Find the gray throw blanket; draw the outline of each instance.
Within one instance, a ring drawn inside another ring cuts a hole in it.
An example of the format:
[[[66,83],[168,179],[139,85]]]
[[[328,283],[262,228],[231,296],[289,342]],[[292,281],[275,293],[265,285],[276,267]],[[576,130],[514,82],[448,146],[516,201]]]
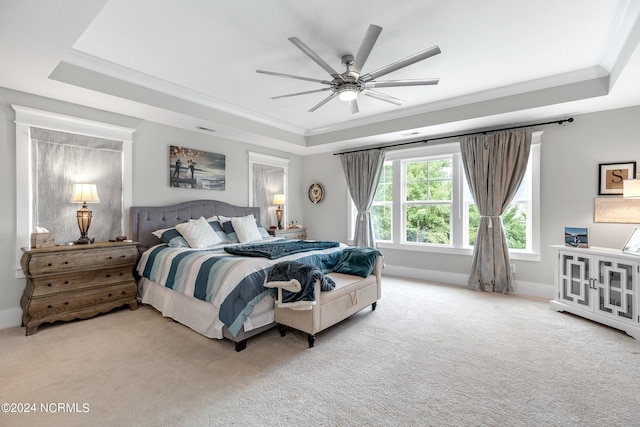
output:
[[[270,259],[277,259],[289,255],[304,252],[308,252],[316,250],[320,250],[340,246],[339,242],[331,241],[316,241],[294,240],[289,239],[285,240],[272,242],[271,241],[256,243],[252,243],[226,247],[223,249],[228,253],[241,256],[262,257]]]
[[[316,299],[315,290],[315,284],[317,280],[321,280],[321,291],[329,291],[335,288],[335,283],[331,278],[326,276],[316,267],[312,265],[294,261],[283,261],[272,266],[268,273],[265,286],[270,287],[269,283],[280,283],[296,280],[300,286],[300,290],[296,292],[286,290],[284,286],[274,286],[281,288],[281,304],[287,304],[301,302],[311,302],[315,303]],[[296,289],[295,286],[289,289]]]

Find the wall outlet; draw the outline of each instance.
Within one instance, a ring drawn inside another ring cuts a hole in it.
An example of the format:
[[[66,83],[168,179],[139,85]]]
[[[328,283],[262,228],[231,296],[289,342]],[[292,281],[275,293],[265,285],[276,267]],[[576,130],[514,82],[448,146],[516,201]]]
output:
[[[513,274],[517,273],[516,272],[516,265],[514,264],[510,264],[511,272]]]

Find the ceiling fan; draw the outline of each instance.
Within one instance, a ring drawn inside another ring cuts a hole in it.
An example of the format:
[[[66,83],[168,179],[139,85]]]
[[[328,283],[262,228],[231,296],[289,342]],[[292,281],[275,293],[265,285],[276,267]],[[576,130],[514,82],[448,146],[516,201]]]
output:
[[[331,100],[336,97],[348,103],[353,115],[359,111],[356,99],[360,92],[364,95],[400,106],[406,101],[374,90],[372,88],[428,85],[436,85],[440,80],[436,78],[426,79],[383,80],[376,81],[377,78],[441,53],[437,45],[366,74],[361,74],[362,69],[382,30],[379,26],[371,24],[368,29],[355,57],[349,54],[342,56],[342,62],[346,67],[345,73],[339,73],[299,39],[295,36],[287,39],[331,75],[332,80],[323,80],[263,70],[255,70],[259,73],[319,83],[327,86],[320,89],[272,97],[271,99],[275,99],[302,95],[326,91],[331,91],[330,95],[307,111],[313,112]]]

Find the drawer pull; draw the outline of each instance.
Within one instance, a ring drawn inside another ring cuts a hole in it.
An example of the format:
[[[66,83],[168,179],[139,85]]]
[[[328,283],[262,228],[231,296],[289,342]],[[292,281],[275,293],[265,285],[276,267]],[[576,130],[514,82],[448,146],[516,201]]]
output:
[[[114,258],[112,256],[108,256],[108,257],[106,258],[110,260]]]
[[[108,297],[112,297],[112,294],[110,293],[109,292]]]
[[[48,263],[48,266],[50,267],[53,265],[50,263]]]
[[[106,274],[106,277],[109,278],[112,276],[110,274]]]
[[[50,283],[47,284],[48,287],[52,287],[52,284]]]
[[[69,284],[69,282],[67,279],[64,283],[65,285],[68,284]]]
[[[52,305],[48,305],[47,308],[50,309],[52,308]]]
[[[66,265],[70,263],[67,261],[64,262],[65,266]]]
[[[64,302],[64,305],[68,305],[69,303],[68,302]]]

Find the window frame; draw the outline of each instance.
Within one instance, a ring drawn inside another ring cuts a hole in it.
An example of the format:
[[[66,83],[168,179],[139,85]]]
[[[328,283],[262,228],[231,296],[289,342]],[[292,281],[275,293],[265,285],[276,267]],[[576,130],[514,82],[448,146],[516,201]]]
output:
[[[34,228],[32,206],[31,157],[30,127],[36,127],[70,133],[120,141],[124,142],[123,147],[123,178],[122,228],[129,235],[129,212],[132,205],[132,146],[134,129],[50,112],[16,105],[11,105],[15,112],[16,146],[16,242],[15,277],[20,278],[24,277],[20,262],[22,254],[21,247],[30,247],[30,238],[31,232]]]
[[[394,199],[392,203],[392,240],[376,240],[377,246],[382,249],[394,249],[471,256],[474,248],[464,243],[468,241],[468,215],[465,210],[467,206],[464,197],[464,186],[466,182],[461,158],[459,142],[453,142],[400,150],[388,151],[384,164],[393,163],[393,179],[392,184]],[[452,155],[453,198],[451,208],[451,230],[452,236],[450,245],[409,242],[403,242],[404,218],[404,185],[403,181],[404,169],[401,163],[411,160],[447,156]],[[531,222],[527,232],[527,249],[509,249],[510,257],[515,260],[536,261],[541,261],[540,240],[540,160],[541,143],[543,131],[532,132],[532,145],[529,158],[530,176],[530,184],[529,188],[531,201],[527,214],[527,220]],[[356,210],[352,202],[349,198],[348,209],[349,224],[348,231],[351,240],[354,231]],[[400,202],[394,202],[397,194]]]

